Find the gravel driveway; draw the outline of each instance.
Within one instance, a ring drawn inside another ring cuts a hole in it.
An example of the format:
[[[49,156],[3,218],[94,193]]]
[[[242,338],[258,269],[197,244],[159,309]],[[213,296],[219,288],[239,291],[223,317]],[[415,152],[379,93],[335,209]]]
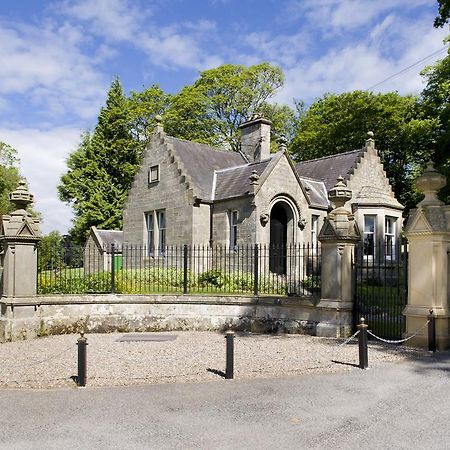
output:
[[[225,371],[225,340],[223,334],[212,332],[173,332],[169,333],[141,333],[140,336],[158,339],[171,335],[177,339],[167,341],[121,342],[121,338],[129,336],[120,333],[108,334],[88,334],[87,361],[87,386],[117,386],[158,383],[208,381],[224,382],[222,377],[216,371]],[[235,379],[244,379],[262,377],[270,378],[311,373],[358,370],[358,348],[356,339],[342,346],[343,341],[302,335],[267,335],[244,333],[235,335]],[[16,342],[0,344],[0,388],[76,388],[73,379],[77,372],[77,352],[76,341],[79,335],[61,335]],[[369,365],[374,367],[384,363],[419,357],[424,352],[397,346],[371,343],[369,347]]]

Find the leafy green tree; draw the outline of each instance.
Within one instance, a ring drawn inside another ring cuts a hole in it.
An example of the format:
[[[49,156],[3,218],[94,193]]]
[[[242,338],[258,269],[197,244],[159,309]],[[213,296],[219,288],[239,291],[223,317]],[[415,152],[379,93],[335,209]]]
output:
[[[435,18],[434,23],[434,27],[439,28],[439,27],[443,27],[449,21],[450,17],[450,0],[437,0],[438,4],[438,16]]]
[[[255,113],[263,113],[266,117],[274,122],[274,134],[289,134],[289,126],[292,122],[293,113],[287,106],[269,105],[268,101],[284,83],[284,76],[282,70],[267,63],[262,63],[250,67],[229,64],[201,72],[199,79],[193,84],[182,89],[174,98],[164,117],[164,123],[166,132],[173,136],[221,147],[225,147],[235,151],[239,150],[239,137],[238,128],[241,123],[247,120]]]
[[[9,197],[10,192],[16,189],[21,178],[18,167],[19,161],[16,150],[12,147],[4,142],[0,142],[0,214],[5,214],[14,210],[13,206],[10,202]]]
[[[127,100],[127,108],[129,119],[130,132],[135,140],[145,145],[148,141],[151,134],[156,124],[155,116],[159,115],[162,116],[166,111],[170,105],[172,96],[166,93],[157,85],[153,85],[142,92],[131,92],[130,96]]]
[[[90,227],[94,225],[100,228],[113,229],[120,229],[122,224],[122,212],[126,196],[138,167],[144,143],[133,138],[130,127],[130,117],[128,111],[128,102],[123,93],[122,87],[117,77],[113,82],[108,93],[105,107],[101,109],[98,119],[98,123],[91,136],[88,132],[83,134],[79,148],[69,156],[67,163],[68,170],[62,177],[58,189],[60,199],[73,207],[75,215],[74,226],[70,232],[74,242],[83,243]]]
[[[402,96],[396,93],[378,94],[362,91],[340,94],[327,94],[315,101],[305,113],[301,115],[291,147],[291,151],[298,160],[307,160],[360,148],[367,138],[367,131],[373,131],[375,135],[376,145],[396,196],[407,208],[414,206],[418,198],[412,182],[416,174],[431,156],[438,121],[425,115],[420,103],[413,96]]]
[[[432,66],[426,68],[422,73],[426,80],[426,85],[422,93],[423,106],[428,115],[438,121],[437,138],[433,159],[440,171],[446,175],[450,184],[450,49],[447,56]],[[447,186],[440,191],[440,198],[448,204],[450,204],[450,186]]]

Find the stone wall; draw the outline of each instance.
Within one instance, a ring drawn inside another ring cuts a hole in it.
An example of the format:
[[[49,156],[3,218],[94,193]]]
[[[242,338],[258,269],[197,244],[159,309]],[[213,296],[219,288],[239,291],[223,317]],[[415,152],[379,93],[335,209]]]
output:
[[[309,298],[241,297],[166,296],[124,295],[109,295],[60,296],[13,299],[1,299],[1,305],[3,313],[0,322],[0,340],[4,342],[32,338],[45,335],[79,332],[111,332],[188,330],[223,330],[228,328],[258,332],[269,332],[280,331],[334,337],[347,336],[351,330],[352,316],[351,311],[352,303],[337,305],[333,302],[315,301]]]
[[[166,216],[166,242],[172,245],[192,244],[193,208],[193,200],[192,193],[187,184],[185,179],[179,175],[176,157],[171,154],[170,145],[162,143],[162,134],[156,133],[152,137],[152,141],[148,146],[141,165],[129,193],[124,210],[123,238],[125,243],[138,244],[147,244],[145,218],[145,213],[151,210],[165,210]],[[159,165],[159,181],[154,183],[148,183],[148,170],[155,165]]]

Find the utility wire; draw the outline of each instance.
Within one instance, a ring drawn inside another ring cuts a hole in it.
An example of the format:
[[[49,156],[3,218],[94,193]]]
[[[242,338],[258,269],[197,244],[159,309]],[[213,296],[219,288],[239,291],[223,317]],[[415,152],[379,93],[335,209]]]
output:
[[[397,76],[408,71],[409,70],[423,62],[443,52],[448,50],[448,46],[445,46],[445,47],[438,50],[419,60],[407,67],[397,72],[380,82],[366,89],[369,91],[375,88]]]

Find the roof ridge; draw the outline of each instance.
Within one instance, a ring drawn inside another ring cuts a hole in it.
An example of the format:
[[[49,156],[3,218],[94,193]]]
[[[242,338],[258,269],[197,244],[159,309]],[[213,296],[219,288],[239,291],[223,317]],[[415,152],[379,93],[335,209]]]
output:
[[[166,135],[166,138],[173,139],[178,141],[201,146],[213,151],[218,152],[229,154],[235,154],[239,155],[239,153],[231,150],[227,150],[221,149],[218,147],[213,146],[205,143],[202,143],[185,139],[179,138],[172,136]]]
[[[273,158],[271,157],[268,158],[257,162],[246,163],[241,165],[227,167],[222,169],[219,169],[215,170],[216,173],[223,172],[240,168],[249,167],[264,163],[268,162]]]
[[[323,160],[339,156],[343,155],[347,155],[353,153],[359,152],[363,152],[364,150],[364,148],[359,148],[361,149],[357,149],[345,152],[339,153],[334,154],[308,160],[300,161],[296,162],[296,164],[298,164],[312,162],[320,160]]]
[[[304,179],[308,181],[311,181],[319,183],[324,183],[324,181],[320,179],[308,177],[303,175],[298,174],[300,179]]]

